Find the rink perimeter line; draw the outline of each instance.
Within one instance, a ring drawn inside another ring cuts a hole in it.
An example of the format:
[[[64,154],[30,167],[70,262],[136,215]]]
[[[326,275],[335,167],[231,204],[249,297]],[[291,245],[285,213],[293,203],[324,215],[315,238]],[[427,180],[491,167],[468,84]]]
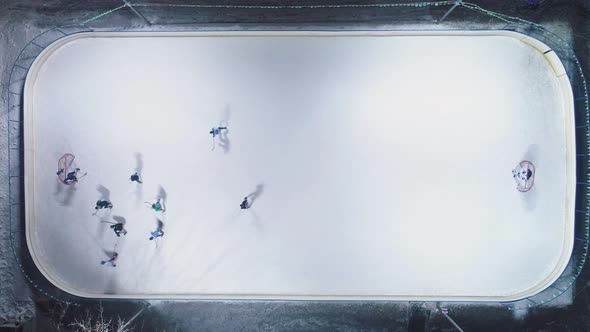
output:
[[[509,301],[521,299],[538,293],[553,283],[565,269],[571,254],[573,243],[575,189],[575,153],[573,107],[573,98],[570,84],[561,61],[547,46],[537,40],[517,33],[504,31],[428,32],[383,32],[308,32],[304,31],[270,32],[234,32],[220,31],[216,32],[114,32],[82,33],[62,38],[45,49],[35,60],[29,71],[25,85],[24,108],[25,209],[27,245],[37,266],[47,279],[59,288],[73,295],[90,298],[155,298],[204,299],[242,299],[313,300],[360,300],[461,301]],[[558,79],[564,100],[566,141],[566,196],[565,235],[559,262],[551,273],[536,286],[524,291],[504,297],[468,296],[447,297],[429,296],[390,296],[386,295],[354,296],[340,296],[309,294],[262,295],[258,294],[207,294],[202,296],[191,294],[156,295],[150,294],[125,295],[92,293],[69,287],[66,281],[53,275],[42,263],[38,254],[41,249],[32,236],[36,222],[36,215],[34,197],[35,188],[34,184],[35,174],[34,164],[35,160],[35,152],[33,148],[35,140],[34,128],[33,89],[39,70],[52,54],[67,43],[84,38],[103,38],[180,37],[266,37],[293,36],[302,37],[306,36],[319,37],[342,36],[354,37],[372,36],[503,36],[519,40],[543,55]]]

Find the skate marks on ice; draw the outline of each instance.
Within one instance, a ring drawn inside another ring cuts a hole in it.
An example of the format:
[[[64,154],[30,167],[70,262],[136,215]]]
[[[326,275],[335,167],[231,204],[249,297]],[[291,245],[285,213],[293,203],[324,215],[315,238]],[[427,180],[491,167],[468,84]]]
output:
[[[168,247],[175,250],[171,253],[167,253],[167,264],[171,266],[187,266],[174,275],[177,284],[197,285],[214,280],[217,276],[228,268],[228,264],[231,264],[234,268],[235,256],[241,254],[248,242],[256,242],[252,236],[246,236],[242,229],[238,227],[233,227],[231,221],[237,221],[240,215],[245,213],[238,208],[225,217],[225,222],[219,223],[216,226],[198,230],[199,236],[199,240],[195,240],[188,231],[185,237],[179,242],[185,244],[181,246]],[[193,253],[196,255],[207,252],[206,259],[197,261],[192,264],[187,265],[186,260]],[[165,266],[160,266],[155,273],[162,275],[167,273]],[[217,239],[212,242],[206,239]]]
[[[175,262],[175,260],[181,261],[186,259],[187,253],[199,253],[208,252],[208,259],[185,270],[175,276],[178,283],[197,284],[207,281],[210,282],[209,278],[216,277],[214,272],[221,268],[226,269],[228,266],[222,267],[227,262],[235,262],[235,255],[240,255],[243,251],[244,247],[256,242],[258,237],[262,234],[263,228],[258,215],[251,209],[244,210],[237,207],[225,215],[216,223],[207,223],[211,226],[197,229],[199,241],[193,238],[194,234],[188,232],[184,233],[184,237],[177,241],[186,245],[173,247],[174,253],[168,253],[168,259],[167,264],[174,266],[182,266],[183,262]],[[207,239],[221,239],[212,245]],[[163,266],[158,273],[165,273]]]
[[[248,220],[253,227],[259,232],[262,232],[263,230],[263,225],[260,219],[256,213],[253,210],[249,209],[245,212],[245,213],[249,215],[249,216]]]
[[[220,266],[231,253],[235,252],[240,248],[237,244],[232,246],[228,246],[224,248],[220,251],[216,251],[216,255],[212,262],[206,265],[202,272],[199,273],[198,277],[195,278],[193,282],[196,284],[198,284],[208,277],[208,276]]]
[[[527,210],[532,211],[536,209],[538,197],[537,191],[539,190],[539,182],[537,181],[534,186],[531,190],[521,193],[521,197],[523,205]],[[539,146],[536,144],[532,144],[527,147],[527,149],[524,154],[523,159],[531,162],[538,170],[539,166],[536,162],[537,162],[539,154]]]
[[[258,222],[254,222],[252,219],[257,217],[253,211],[237,209],[235,215],[239,215],[234,220],[245,218],[250,222],[255,223],[255,227],[247,227],[252,230],[244,233],[244,229],[239,227],[227,227],[215,230],[223,232],[223,236],[216,235],[212,238],[221,239],[212,244],[206,241],[192,244],[182,248],[188,252],[209,252],[207,259],[194,266],[192,271],[184,271],[177,279],[179,283],[185,283],[197,285],[206,284],[213,282],[222,274],[227,273],[227,269],[234,270],[239,270],[250,263],[246,260],[237,258],[243,255],[249,245],[256,242],[257,235],[261,229]]]

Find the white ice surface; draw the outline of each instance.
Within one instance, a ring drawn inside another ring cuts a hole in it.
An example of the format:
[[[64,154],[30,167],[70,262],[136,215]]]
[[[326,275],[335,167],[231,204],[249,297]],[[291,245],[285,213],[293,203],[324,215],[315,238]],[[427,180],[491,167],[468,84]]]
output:
[[[81,294],[139,296],[203,296],[280,298],[285,295],[317,296],[508,297],[536,286],[555,270],[567,249],[566,214],[566,125],[564,103],[555,74],[541,53],[513,38],[497,36],[265,37],[149,38],[82,38],[63,45],[42,65],[32,88],[34,127],[34,165],[33,190],[35,222],[28,221],[38,263],[61,287]],[[65,153],[75,153],[77,165],[89,173],[74,187],[61,186],[55,174],[58,158]],[[526,194],[517,191],[510,170],[523,158],[532,161],[538,170],[534,188]],[[209,130],[223,120],[228,120],[230,148],[226,154],[220,145],[213,150]],[[108,189],[114,206],[111,215],[92,216],[100,184]],[[167,192],[165,214],[150,212],[144,201],[154,201],[160,186]],[[102,220],[113,222],[112,216],[124,216],[129,234],[118,239]],[[250,210],[241,211],[238,204],[260,184],[264,188]],[[144,185],[128,181],[136,166],[136,152],[142,155]],[[108,250],[120,253],[116,269],[99,265]],[[147,239],[156,226],[156,218],[163,219],[165,236],[156,242]]]

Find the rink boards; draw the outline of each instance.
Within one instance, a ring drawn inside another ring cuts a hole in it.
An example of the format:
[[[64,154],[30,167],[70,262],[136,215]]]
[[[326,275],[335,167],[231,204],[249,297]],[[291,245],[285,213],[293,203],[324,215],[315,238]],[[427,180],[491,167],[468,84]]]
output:
[[[170,298],[215,299],[511,301],[533,295],[548,287],[565,269],[573,247],[575,184],[575,152],[572,91],[562,63],[545,44],[524,35],[503,31],[454,32],[326,31],[220,32],[120,32],[84,33],[65,37],[46,48],[31,66],[25,85],[24,114],[25,201],[27,245],[38,268],[56,287],[78,296],[97,298]],[[67,152],[75,155],[75,164],[88,174],[75,185],[63,186],[55,173],[58,159]],[[510,171],[522,160],[530,160],[536,167],[535,185],[528,193],[518,192]],[[96,200],[109,198],[114,209],[93,215]],[[148,203],[160,197],[166,202],[166,213],[150,211]],[[108,226],[123,220],[128,234],[117,238]],[[228,126],[225,136],[213,138],[207,133],[215,126]],[[160,219],[165,235],[153,241],[147,239],[157,226]],[[99,264],[115,252],[119,254],[116,268]],[[128,181],[134,170],[140,170],[144,184]],[[252,199],[250,210],[238,208],[245,195]]]

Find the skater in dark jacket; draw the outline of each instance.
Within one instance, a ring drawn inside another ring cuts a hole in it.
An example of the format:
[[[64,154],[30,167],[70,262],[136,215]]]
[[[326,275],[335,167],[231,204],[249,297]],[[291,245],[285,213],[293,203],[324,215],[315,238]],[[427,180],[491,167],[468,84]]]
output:
[[[136,171],[135,173],[131,175],[130,179],[133,183],[133,181],[137,182],[141,184],[142,182],[140,177],[138,173]]]
[[[118,238],[119,236],[120,238],[120,234],[126,235],[127,233],[127,232],[124,228],[124,224],[122,223],[116,223],[118,224],[111,225],[110,228],[114,230],[114,231]]]
[[[241,204],[240,203],[240,208],[243,209],[247,209],[249,208],[248,197],[245,197]]]
[[[113,207],[112,203],[108,202],[110,201],[102,200],[98,200],[96,203],[95,209],[95,213],[92,214],[95,215],[98,213],[99,209],[103,209],[107,208],[112,209]]]

